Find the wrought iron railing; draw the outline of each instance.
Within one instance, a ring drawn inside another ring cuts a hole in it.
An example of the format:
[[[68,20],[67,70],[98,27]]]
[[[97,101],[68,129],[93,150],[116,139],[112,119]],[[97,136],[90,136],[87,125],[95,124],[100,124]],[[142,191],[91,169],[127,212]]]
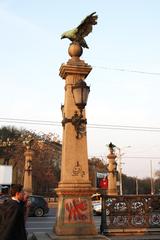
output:
[[[133,195],[113,196],[109,196],[102,194],[102,207],[101,224],[100,229],[101,233],[122,232],[133,232],[131,233],[138,232],[159,232],[160,235],[160,195]]]

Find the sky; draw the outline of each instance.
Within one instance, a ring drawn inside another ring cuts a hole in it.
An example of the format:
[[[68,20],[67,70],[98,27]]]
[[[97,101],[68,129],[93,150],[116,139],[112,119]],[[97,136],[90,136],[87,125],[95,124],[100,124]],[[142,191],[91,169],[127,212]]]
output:
[[[98,24],[93,27],[93,32],[85,38],[90,49],[84,49],[81,59],[93,67],[86,81],[91,88],[86,109],[88,125],[87,129],[88,151],[89,158],[95,156],[106,160],[108,152],[107,144],[111,142],[121,149],[122,167],[122,172],[130,176],[136,176],[140,178],[150,176],[152,167],[153,173],[160,168],[160,113],[159,108],[160,96],[159,92],[160,86],[160,5],[160,0],[95,0],[89,1],[79,0],[75,1],[71,0],[66,1],[58,0],[0,0],[0,102],[0,127],[11,125],[19,128],[23,127],[32,131],[57,134],[62,140],[61,113],[61,105],[64,101],[64,82],[59,75],[59,69],[62,63],[68,62],[68,47],[70,43],[69,39],[60,40],[61,33],[76,27],[89,13],[96,12],[98,16]],[[35,124],[24,124],[25,120],[36,120]],[[41,126],[37,121],[50,121]]]

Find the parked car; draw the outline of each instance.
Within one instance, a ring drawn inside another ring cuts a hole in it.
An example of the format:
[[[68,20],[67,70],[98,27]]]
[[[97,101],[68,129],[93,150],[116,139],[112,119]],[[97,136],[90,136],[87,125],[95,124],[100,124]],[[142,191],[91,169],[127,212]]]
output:
[[[48,203],[47,202],[44,198],[44,197],[36,195],[30,195],[29,198],[30,207],[29,208],[29,216],[32,216],[41,217],[48,213],[49,211]]]

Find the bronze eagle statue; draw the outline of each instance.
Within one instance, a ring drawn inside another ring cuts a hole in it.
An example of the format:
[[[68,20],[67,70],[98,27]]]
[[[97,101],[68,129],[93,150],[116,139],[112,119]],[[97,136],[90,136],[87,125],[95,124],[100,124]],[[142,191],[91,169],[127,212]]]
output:
[[[111,141],[108,146],[110,149],[113,149],[117,146],[115,145],[114,145]]]
[[[67,38],[73,42],[77,42],[78,43],[84,48],[89,48],[84,38],[85,37],[90,33],[92,32],[92,26],[97,24],[97,20],[98,16],[94,14],[96,14],[96,12],[93,12],[93,13],[89,15],[81,22],[79,26],[73,29],[63,33],[61,37],[61,39]]]

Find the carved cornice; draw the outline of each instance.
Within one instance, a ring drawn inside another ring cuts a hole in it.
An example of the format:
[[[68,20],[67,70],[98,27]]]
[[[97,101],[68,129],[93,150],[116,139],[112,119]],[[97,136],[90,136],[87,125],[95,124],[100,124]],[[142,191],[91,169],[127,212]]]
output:
[[[84,77],[82,78],[86,78],[92,69],[92,67],[90,65],[86,64],[80,65],[66,64],[62,64],[60,68],[60,72],[59,75],[60,75],[62,79],[67,79],[65,78],[69,75],[80,75]]]

